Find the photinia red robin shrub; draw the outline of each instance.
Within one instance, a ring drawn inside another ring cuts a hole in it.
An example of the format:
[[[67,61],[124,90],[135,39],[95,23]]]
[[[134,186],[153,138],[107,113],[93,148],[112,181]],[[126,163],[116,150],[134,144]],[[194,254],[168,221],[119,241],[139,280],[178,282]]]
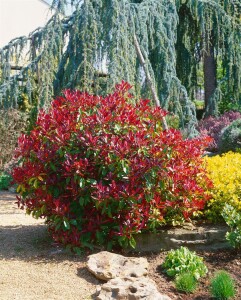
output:
[[[54,239],[58,242],[77,248],[95,245],[106,245],[110,248],[115,244],[135,246],[135,241],[133,235],[144,230],[153,230],[161,225],[188,219],[196,212],[204,208],[209,196],[207,189],[211,184],[202,165],[201,154],[208,141],[203,139],[184,140],[179,130],[172,129],[163,131],[161,119],[167,113],[160,108],[152,107],[149,100],[141,100],[136,104],[129,92],[130,87],[128,83],[122,82],[113,93],[105,97],[96,96],[78,91],[65,90],[64,97],[58,97],[53,101],[48,113],[41,111],[34,129],[27,135],[23,134],[19,139],[16,155],[21,162],[13,171],[12,175],[18,186],[18,204],[34,216],[45,218]]]

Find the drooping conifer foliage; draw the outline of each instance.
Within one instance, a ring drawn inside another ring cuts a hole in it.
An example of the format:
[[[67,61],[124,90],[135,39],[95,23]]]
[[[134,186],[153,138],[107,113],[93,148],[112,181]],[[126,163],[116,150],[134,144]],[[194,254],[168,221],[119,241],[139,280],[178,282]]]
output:
[[[0,50],[0,107],[18,107],[22,92],[28,95],[30,104],[40,107],[47,106],[54,95],[58,95],[63,88],[76,88],[97,94],[110,92],[116,84],[122,80],[126,80],[132,84],[137,98],[141,95],[151,97],[150,89],[147,85],[147,78],[145,70],[148,70],[162,107],[179,115],[181,125],[188,125],[190,132],[194,127],[195,119],[195,110],[191,100],[197,85],[197,69],[204,56],[212,58],[215,66],[217,60],[221,61],[223,72],[219,82],[214,78],[214,87],[211,92],[207,107],[207,111],[212,115],[216,110],[216,104],[221,96],[221,85],[225,84],[226,89],[232,98],[233,102],[237,103],[240,99],[241,42],[240,25],[241,6],[238,0],[138,0],[71,0],[76,9],[70,17],[63,17],[66,0],[54,0],[52,5],[56,12],[44,28],[38,28],[27,37],[16,38]],[[137,55],[134,40],[135,36],[145,60],[145,68]],[[32,98],[37,95],[38,102]]]

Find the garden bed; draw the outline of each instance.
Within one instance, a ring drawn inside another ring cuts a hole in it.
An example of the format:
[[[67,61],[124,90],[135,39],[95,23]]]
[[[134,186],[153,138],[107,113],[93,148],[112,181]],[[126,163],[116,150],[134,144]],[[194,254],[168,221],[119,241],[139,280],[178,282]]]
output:
[[[86,258],[89,252],[82,256],[78,256],[66,253],[63,249],[57,247],[48,236],[45,225],[42,220],[36,220],[29,216],[26,216],[24,211],[17,209],[15,195],[7,192],[0,192],[0,205],[1,209],[0,232],[1,247],[0,256],[1,271],[0,276],[0,294],[4,300],[17,299],[27,300],[32,299],[36,300],[46,298],[50,300],[63,298],[74,300],[81,300],[94,299],[94,295],[96,286],[104,283],[96,279],[89,273],[85,267]],[[207,300],[211,299],[208,289],[209,281],[214,272],[218,270],[224,269],[230,273],[237,283],[238,292],[235,300],[239,300],[241,293],[241,254],[231,250],[218,249],[220,250],[198,250],[197,253],[204,258],[204,261],[209,270],[207,277],[201,280],[199,289],[193,295],[187,295],[179,293],[175,290],[173,282],[165,276],[161,266],[166,255],[166,252],[130,253],[127,255],[143,256],[147,258],[149,262],[149,276],[155,281],[160,292],[169,295],[171,299],[182,300]]]

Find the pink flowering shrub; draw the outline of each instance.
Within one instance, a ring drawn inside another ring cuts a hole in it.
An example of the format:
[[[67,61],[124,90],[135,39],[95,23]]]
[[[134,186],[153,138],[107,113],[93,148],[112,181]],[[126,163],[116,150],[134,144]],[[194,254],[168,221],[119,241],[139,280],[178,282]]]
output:
[[[221,135],[222,129],[223,129],[234,121],[234,120],[241,119],[241,112],[229,111],[218,117],[213,117],[211,116],[200,121],[199,122],[198,126],[198,130],[202,136],[209,136],[213,138],[213,141],[208,145],[207,150],[210,151],[214,152],[218,151],[218,143]]]

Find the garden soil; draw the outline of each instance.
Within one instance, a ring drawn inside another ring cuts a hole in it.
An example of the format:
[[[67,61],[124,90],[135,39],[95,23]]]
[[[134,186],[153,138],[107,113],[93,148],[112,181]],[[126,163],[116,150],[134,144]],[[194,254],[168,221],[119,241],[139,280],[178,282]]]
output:
[[[0,299],[3,300],[44,300],[78,300],[95,299],[95,293],[96,287],[102,283],[86,270],[87,253],[81,256],[77,256],[67,252],[53,243],[47,232],[47,228],[43,220],[35,220],[30,216],[26,215],[24,211],[17,208],[16,199],[14,194],[7,192],[0,192]],[[229,272],[237,282],[237,287],[238,293],[235,300],[241,300],[241,253],[230,250],[229,251],[203,252],[197,252],[203,258],[209,270],[208,276],[202,280],[198,291],[191,295],[187,295],[176,292],[173,283],[164,275],[161,265],[165,257],[165,252],[157,254],[149,253],[140,253],[137,255],[147,257],[150,264],[149,271],[149,275],[156,283],[160,292],[167,294],[173,299],[182,300],[206,300],[211,299],[208,289],[209,282],[211,277],[215,271],[223,269]]]

